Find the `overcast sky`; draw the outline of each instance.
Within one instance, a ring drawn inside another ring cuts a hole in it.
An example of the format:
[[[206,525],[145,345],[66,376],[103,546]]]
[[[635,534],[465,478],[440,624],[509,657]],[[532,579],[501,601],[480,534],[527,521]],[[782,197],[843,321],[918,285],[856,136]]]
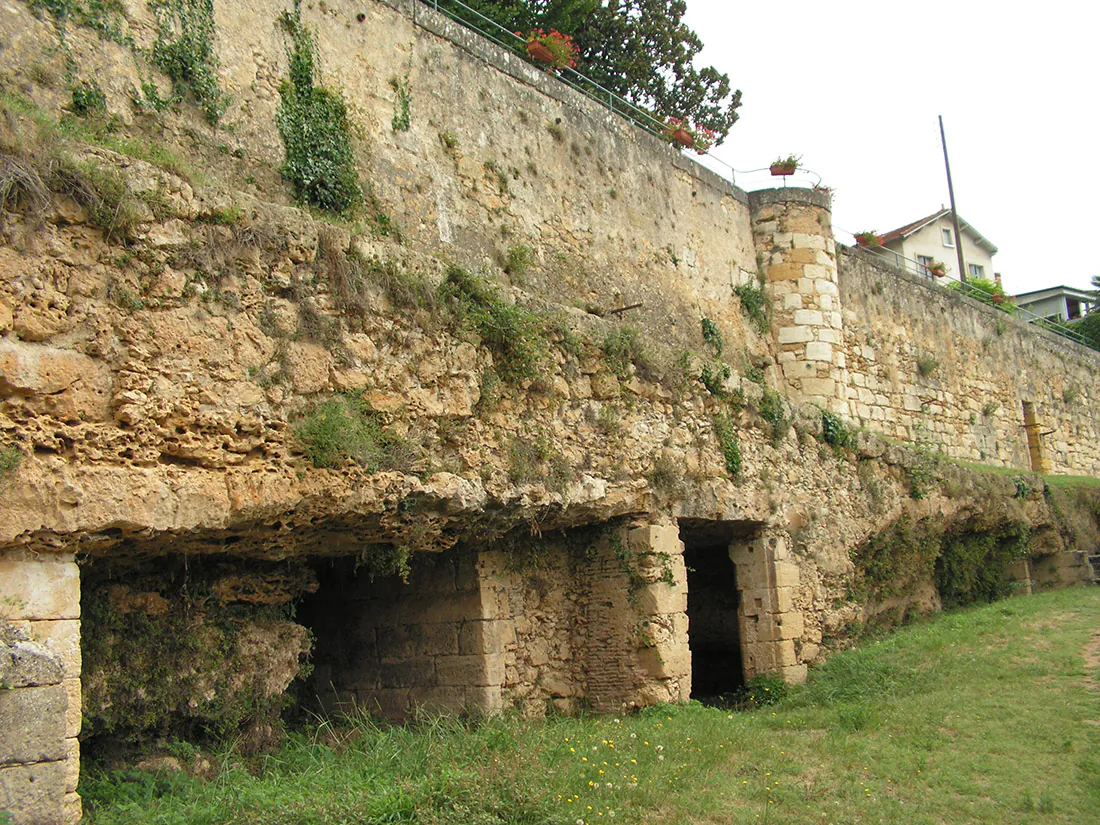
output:
[[[893,229],[934,212],[949,201],[936,115],[943,115],[959,214],[1000,249],[993,262],[1010,294],[1063,284],[1085,289],[1100,267],[1094,239],[1100,232],[1100,112],[1097,34],[1100,29],[1100,5],[1089,2],[999,3],[959,0],[900,5],[881,1],[751,3],[728,0],[689,0],[686,22],[705,42],[700,64],[717,66],[743,94],[740,119],[716,154],[738,170],[762,168],[778,156],[795,153],[834,190],[833,220],[838,240],[851,241],[845,232]],[[736,174],[737,184],[748,190],[775,186],[768,174]]]

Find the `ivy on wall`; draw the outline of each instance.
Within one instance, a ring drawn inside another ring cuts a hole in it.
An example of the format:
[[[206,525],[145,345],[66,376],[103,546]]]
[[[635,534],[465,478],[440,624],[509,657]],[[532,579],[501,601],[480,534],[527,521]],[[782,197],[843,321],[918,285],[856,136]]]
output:
[[[319,85],[316,45],[312,32],[301,23],[300,0],[296,0],[293,11],[284,12],[279,21],[290,42],[289,57],[291,70],[280,86],[281,101],[275,118],[285,149],[285,160],[280,172],[293,184],[297,200],[343,217],[350,217],[363,201],[364,197],[355,162],[347,104],[340,93]]]

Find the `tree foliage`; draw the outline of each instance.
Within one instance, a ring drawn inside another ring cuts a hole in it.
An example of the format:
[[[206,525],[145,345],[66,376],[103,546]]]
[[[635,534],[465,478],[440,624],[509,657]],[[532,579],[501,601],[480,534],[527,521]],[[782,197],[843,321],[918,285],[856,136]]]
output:
[[[716,132],[719,145],[738,118],[736,110],[741,104],[741,91],[732,91],[729,78],[712,67],[696,69],[693,61],[704,46],[698,36],[682,22],[687,7],[684,0],[507,0],[466,0],[468,5],[512,31],[524,32],[532,28],[555,29],[572,36],[579,50],[577,70],[661,120],[677,115]],[[448,10],[462,19],[476,23],[472,15],[451,4]]]
[[[1100,310],[1096,310],[1073,324],[1072,329],[1084,337],[1089,346],[1094,349],[1100,351]]]

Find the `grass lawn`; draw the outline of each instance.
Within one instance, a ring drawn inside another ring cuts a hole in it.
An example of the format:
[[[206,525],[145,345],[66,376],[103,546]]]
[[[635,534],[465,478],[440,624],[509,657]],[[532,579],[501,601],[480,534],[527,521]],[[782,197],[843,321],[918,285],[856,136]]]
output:
[[[437,718],[408,728],[378,727],[367,722],[338,728],[327,725],[294,734],[282,750],[248,773],[235,757],[225,756],[221,772],[210,782],[168,773],[102,772],[89,766],[81,785],[91,823],[318,823],[463,823],[754,823],[795,824],[1100,823],[1100,587],[1019,598],[953,612],[833,657],[807,684],[771,706],[737,714],[697,705],[662,706],[631,715],[526,721],[509,715],[477,723]],[[1085,666],[1091,638],[1092,664]]]

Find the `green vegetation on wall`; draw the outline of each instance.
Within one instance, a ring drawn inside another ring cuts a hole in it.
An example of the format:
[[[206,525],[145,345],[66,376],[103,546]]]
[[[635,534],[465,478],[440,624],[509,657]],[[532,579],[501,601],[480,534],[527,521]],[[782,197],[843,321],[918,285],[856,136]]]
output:
[[[493,352],[495,369],[501,378],[513,384],[536,378],[549,353],[549,343],[546,337],[544,318],[531,310],[503,301],[496,286],[458,266],[450,266],[440,291],[447,305],[454,313],[459,324],[476,333],[483,344]]]
[[[875,604],[918,593],[924,584],[933,584],[944,607],[955,607],[979,601],[991,601],[1009,594],[1011,586],[1006,573],[1013,562],[1030,554],[1031,532],[1027,521],[1010,515],[998,516],[993,511],[970,517],[958,524],[945,524],[942,518],[928,517],[917,520],[907,514],[902,516],[888,529],[870,537],[852,552],[855,568],[854,597]]]
[[[299,201],[343,217],[350,217],[363,202],[364,196],[359,181],[352,143],[351,125],[347,105],[340,93],[320,86],[315,41],[312,32],[301,23],[300,0],[296,0],[293,11],[284,12],[279,21],[291,42],[289,51],[290,73],[280,86],[281,99],[276,118],[285,151],[285,160],[281,170],[284,177],[291,182]]]
[[[215,25],[212,0],[151,0],[150,7],[156,16],[157,26],[157,38],[151,54],[153,64],[171,79],[174,92],[180,99],[192,93],[209,123],[216,125],[228,107],[229,99],[218,84],[218,62],[214,49]]]
[[[295,436],[307,458],[316,468],[333,468],[341,466],[349,459],[362,466],[372,473],[387,469],[407,469],[411,461],[411,448],[407,441],[393,434],[382,425],[376,413],[369,409],[361,397],[353,393],[334,396],[320,405],[294,428]]]
[[[767,312],[768,308],[768,300],[761,287],[750,282],[733,288],[733,294],[740,299],[742,313],[749,318],[756,330],[761,334],[766,333],[770,327],[770,323]]]
[[[261,687],[266,673],[249,644],[241,644],[246,626],[258,622],[277,635],[292,629],[278,606],[224,605],[206,593],[199,599],[194,581],[183,586],[183,595],[167,600],[156,594],[142,594],[124,609],[101,588],[82,587],[82,647],[84,699],[83,741],[109,735],[113,741],[143,742],[169,735],[196,741],[217,741],[247,733],[237,744],[247,751],[271,746],[281,738],[280,714],[293,698],[285,692],[272,695]],[[142,608],[158,605],[152,612]]]
[[[713,423],[716,436],[723,456],[726,469],[730,478],[735,479],[739,476],[742,468],[742,460],[740,452],[740,445],[734,420],[729,414],[719,413],[714,416]]]

